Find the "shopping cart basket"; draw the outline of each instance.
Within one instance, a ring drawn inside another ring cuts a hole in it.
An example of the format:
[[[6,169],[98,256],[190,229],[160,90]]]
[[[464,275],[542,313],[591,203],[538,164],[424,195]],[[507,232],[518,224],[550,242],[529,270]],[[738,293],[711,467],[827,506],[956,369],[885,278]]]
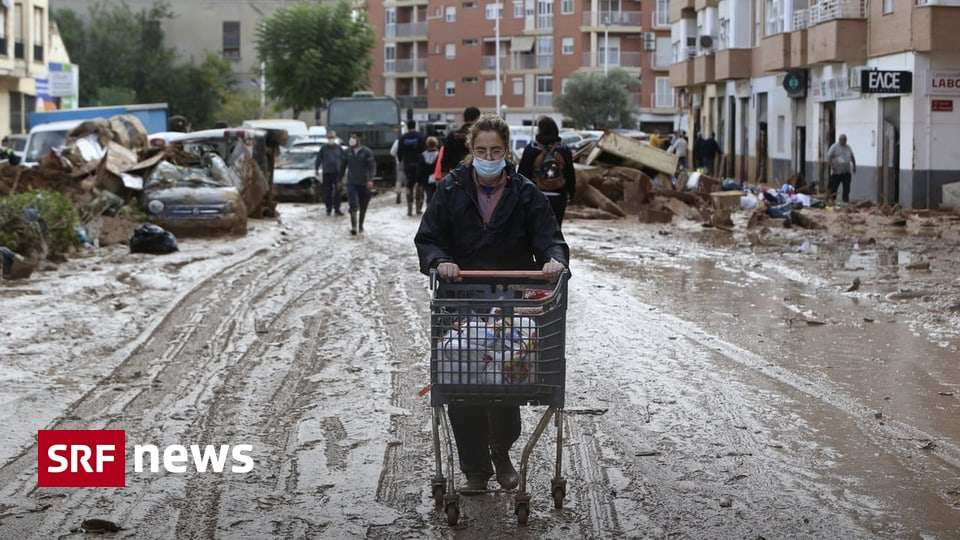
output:
[[[519,470],[519,485],[515,497],[515,513],[520,524],[528,522],[531,498],[527,490],[528,462],[533,449],[552,418],[557,429],[555,473],[551,483],[551,494],[556,508],[561,508],[566,494],[566,481],[562,476],[562,415],[565,391],[565,330],[568,272],[563,272],[557,281],[549,281],[543,272],[513,271],[461,271],[462,282],[438,281],[435,272],[431,279],[431,394],[433,442],[436,468],[432,483],[432,495],[438,508],[443,507],[450,525],[457,524],[460,515],[459,496],[456,487],[455,457],[451,432],[444,406],[448,404],[481,405],[515,405],[548,406],[523,450]],[[445,438],[447,474],[443,473],[441,430]]]

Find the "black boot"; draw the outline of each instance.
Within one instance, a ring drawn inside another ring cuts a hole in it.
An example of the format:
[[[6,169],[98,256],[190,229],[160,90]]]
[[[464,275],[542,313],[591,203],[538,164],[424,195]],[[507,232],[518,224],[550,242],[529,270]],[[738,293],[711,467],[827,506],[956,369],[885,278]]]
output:
[[[413,210],[414,204],[412,198],[408,192],[407,203],[407,213],[408,217],[412,216],[413,214]]]
[[[364,225],[366,210],[366,208],[361,208],[359,212],[359,232],[362,233],[364,232]]]
[[[509,451],[491,448],[491,459],[495,468],[497,480],[501,487],[508,490],[516,488],[519,482],[519,476],[510,459]]]
[[[467,481],[465,486],[459,491],[464,495],[470,496],[471,495],[478,495],[486,492],[488,485],[488,478],[481,476],[467,476]]]
[[[357,235],[357,214],[356,210],[351,210],[350,213],[351,226],[351,230],[350,235]]]

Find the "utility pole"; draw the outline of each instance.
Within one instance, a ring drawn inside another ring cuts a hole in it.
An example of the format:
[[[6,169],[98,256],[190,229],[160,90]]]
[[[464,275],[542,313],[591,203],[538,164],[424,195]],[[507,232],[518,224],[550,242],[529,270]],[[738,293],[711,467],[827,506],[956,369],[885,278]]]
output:
[[[603,14],[604,26],[605,30],[604,35],[604,74],[605,78],[608,74],[609,58],[609,40],[608,42],[609,34],[609,19],[610,15],[608,11],[607,13]]]
[[[496,108],[497,114],[501,114],[501,82],[500,49],[500,20],[502,3],[495,5],[496,12],[495,25],[495,60]]]

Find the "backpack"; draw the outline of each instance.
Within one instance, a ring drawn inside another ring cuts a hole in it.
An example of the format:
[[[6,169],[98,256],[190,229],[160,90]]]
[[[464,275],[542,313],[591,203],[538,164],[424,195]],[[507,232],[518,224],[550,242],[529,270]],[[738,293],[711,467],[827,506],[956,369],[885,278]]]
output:
[[[554,192],[562,192],[565,186],[565,181],[563,173],[566,164],[563,156],[560,152],[561,143],[555,143],[551,145],[544,147],[534,161],[533,171],[534,181],[541,191]]]

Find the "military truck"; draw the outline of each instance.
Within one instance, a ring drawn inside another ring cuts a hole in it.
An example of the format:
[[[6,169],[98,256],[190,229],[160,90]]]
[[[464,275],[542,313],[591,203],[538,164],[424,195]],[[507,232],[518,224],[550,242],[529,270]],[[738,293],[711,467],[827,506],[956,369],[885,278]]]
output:
[[[377,164],[377,176],[388,183],[395,180],[396,170],[395,160],[390,153],[391,147],[401,134],[400,106],[394,98],[383,96],[378,97],[369,92],[355,92],[351,97],[334,99],[329,102],[327,112],[327,129],[336,131],[338,137],[343,141],[347,141],[350,133],[359,133],[363,143],[373,151]]]

